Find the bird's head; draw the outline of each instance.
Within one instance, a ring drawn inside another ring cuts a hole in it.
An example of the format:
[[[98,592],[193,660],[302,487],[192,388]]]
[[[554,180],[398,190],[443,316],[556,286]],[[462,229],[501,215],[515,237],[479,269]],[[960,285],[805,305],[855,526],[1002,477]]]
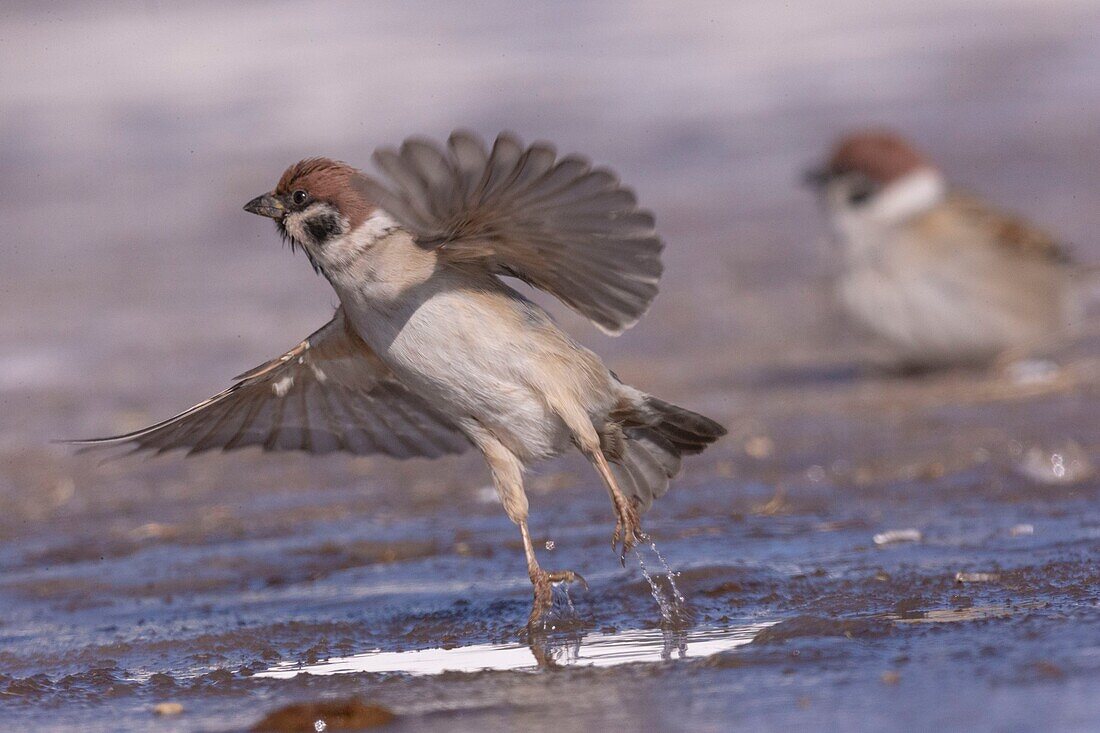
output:
[[[806,172],[806,182],[818,190],[831,221],[842,233],[850,227],[896,224],[939,203],[945,194],[946,186],[940,171],[898,134],[888,131],[872,130],[859,132],[842,138],[833,149],[824,165]]]
[[[337,267],[351,254],[341,243],[346,242],[346,235],[355,230],[375,211],[375,207],[365,196],[356,182],[361,179],[361,174],[351,166],[331,159],[318,157],[303,160],[291,166],[284,172],[274,190],[253,199],[244,206],[245,211],[274,219],[281,236],[295,249],[301,247],[308,257],[315,270],[328,272]]]

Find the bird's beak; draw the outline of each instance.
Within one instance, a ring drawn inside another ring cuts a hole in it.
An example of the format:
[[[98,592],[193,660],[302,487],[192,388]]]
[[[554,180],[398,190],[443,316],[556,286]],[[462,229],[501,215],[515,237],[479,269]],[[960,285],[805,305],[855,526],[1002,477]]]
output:
[[[828,169],[822,166],[815,166],[804,170],[802,177],[802,182],[804,186],[816,189],[822,188],[829,182],[831,175]]]
[[[281,219],[286,214],[286,210],[281,200],[271,193],[268,193],[257,197],[248,202],[243,208],[247,212],[275,219]]]

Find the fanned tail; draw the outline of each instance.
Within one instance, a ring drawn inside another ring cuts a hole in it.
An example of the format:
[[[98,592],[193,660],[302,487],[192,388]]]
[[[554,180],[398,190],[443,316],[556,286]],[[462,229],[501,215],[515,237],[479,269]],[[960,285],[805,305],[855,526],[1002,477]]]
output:
[[[682,456],[700,453],[728,432],[722,425],[702,415],[646,395],[640,404],[622,422],[622,435],[624,439],[611,456],[612,469],[623,491],[634,499],[641,511],[647,510],[655,499],[667,492],[670,480],[680,471]]]

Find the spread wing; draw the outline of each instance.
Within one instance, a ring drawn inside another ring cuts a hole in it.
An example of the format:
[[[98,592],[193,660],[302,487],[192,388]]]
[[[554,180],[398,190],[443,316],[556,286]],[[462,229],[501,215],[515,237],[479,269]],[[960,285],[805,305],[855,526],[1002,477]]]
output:
[[[423,246],[439,248],[440,254],[451,262],[479,265],[496,274],[516,277],[555,296],[609,333],[617,334],[635,324],[648,308],[657,293],[662,269],[660,254],[662,247],[651,212],[639,209],[633,192],[621,185],[614,172],[593,166],[584,158],[574,155],[558,157],[554,147],[540,142],[527,147],[509,133],[500,134],[490,151],[479,138],[467,132],[453,132],[445,149],[430,140],[407,139],[399,150],[379,149],[373,159],[389,180],[388,185],[365,176],[359,181],[364,194],[411,232]]]
[[[258,445],[267,450],[302,450],[318,454],[341,450],[356,454],[383,454],[400,458],[460,453],[470,444],[448,419],[403,385],[348,325],[341,308],[330,322],[288,352],[244,374],[228,389],[165,421],[131,433],[108,438],[71,442],[88,446],[132,444],[136,451],[153,450],[159,453],[179,448],[189,448],[189,454],[215,449],[228,450]]]

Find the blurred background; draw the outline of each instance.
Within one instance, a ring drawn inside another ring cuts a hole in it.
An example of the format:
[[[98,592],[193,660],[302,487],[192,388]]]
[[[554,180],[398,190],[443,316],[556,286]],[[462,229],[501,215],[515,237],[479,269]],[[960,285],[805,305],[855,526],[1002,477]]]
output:
[[[817,286],[833,263],[814,200],[797,185],[802,168],[820,159],[840,133],[870,124],[897,127],[944,165],[950,178],[1057,231],[1086,260],[1095,259],[1100,207],[1089,205],[1100,183],[1094,125],[1100,95],[1095,3],[932,2],[928,3],[703,3],[673,10],[662,4],[566,3],[530,9],[510,3],[464,5],[327,3],[296,5],[145,2],[119,5],[10,3],[3,11],[2,210],[7,242],[2,252],[3,395],[20,425],[4,441],[103,431],[102,409],[58,417],[20,396],[41,390],[74,392],[155,411],[174,408],[222,383],[225,375],[287,348],[326,319],[333,304],[327,285],[280,247],[269,226],[239,211],[244,201],[270,187],[289,162],[321,153],[367,167],[372,150],[418,132],[439,138],[462,126],[491,137],[504,128],[613,165],[658,217],[667,242],[667,275],[652,317],[622,340],[607,340],[570,321],[573,330],[604,353],[649,357],[669,349],[715,348],[722,356],[691,368],[731,379],[750,365],[783,363],[836,343],[825,292]]]
[[[288,349],[330,317],[336,296],[303,260],[281,247],[271,225],[240,210],[300,157],[325,154],[367,168],[372,150],[418,133],[442,139],[455,127],[547,140],[614,168],[656,217],[667,245],[661,294],[646,319],[620,339],[608,339],[560,307],[554,315],[629,382],[727,422],[731,438],[697,461],[651,522],[671,540],[673,565],[701,570],[702,617],[789,611],[839,587],[794,600],[790,577],[819,568],[838,583],[875,576],[862,548],[880,530],[915,524],[937,541],[888,561],[929,573],[907,581],[869,606],[813,611],[823,617],[880,612],[920,585],[924,607],[951,607],[955,567],[1066,562],[1067,580],[1095,603],[1087,562],[1099,535],[1090,460],[1099,444],[1095,352],[1074,346],[1054,376],[1036,383],[997,373],[953,372],[908,381],[860,369],[873,346],[840,318],[828,286],[837,266],[815,200],[798,181],[842,132],[869,125],[894,126],[941,164],[950,179],[1055,231],[1084,262],[1100,262],[1099,4],[1089,1],[767,2],[362,3],[352,2],[37,3],[8,0],[0,9],[0,546],[0,592],[11,610],[1,628],[0,683],[48,676],[33,700],[73,701],[57,680],[106,668],[108,679],[79,677],[101,715],[134,715],[159,694],[148,675],[167,672],[182,687],[199,675],[307,656],[319,639],[348,638],[347,649],[507,636],[525,615],[526,584],[509,523],[483,492],[488,476],[475,458],[433,463],[255,454],[108,463],[48,444],[51,439],[116,433],[166,417],[225,387],[232,376]],[[578,551],[606,544],[610,513],[584,466],[566,459],[533,478],[534,525]],[[1029,715],[1072,723],[1096,712],[1097,662],[1048,660],[1100,641],[1068,629],[1052,647],[1020,652],[1024,682],[1062,680]],[[644,587],[613,595],[630,574],[600,553],[584,574],[605,587],[581,612],[622,625],[654,623]],[[769,724],[800,713],[792,701],[834,681],[810,675],[748,713]],[[1046,540],[1011,558],[996,539],[1016,525],[1051,528]],[[945,675],[941,670],[917,686],[902,713],[921,723]],[[487,625],[462,617],[404,638],[401,634],[463,598]],[[763,574],[756,602],[717,588],[748,566]],[[379,616],[357,616],[382,564],[389,584]],[[959,685],[1019,679],[997,664],[990,678],[958,668]],[[844,727],[852,711],[833,699],[813,713]],[[697,555],[690,540],[701,515],[716,544]],[[889,646],[867,677],[870,692],[900,650]],[[238,685],[233,695],[279,697],[279,689]],[[1049,472],[1054,454],[1073,467],[1071,482]],[[121,702],[107,703],[99,683],[125,689]],[[436,582],[449,588],[438,597],[407,595]],[[822,523],[839,530],[819,557]],[[189,707],[241,716],[203,698]],[[394,706],[417,706],[391,689]],[[605,714],[593,699],[588,723]],[[289,618],[307,631],[282,633]]]

